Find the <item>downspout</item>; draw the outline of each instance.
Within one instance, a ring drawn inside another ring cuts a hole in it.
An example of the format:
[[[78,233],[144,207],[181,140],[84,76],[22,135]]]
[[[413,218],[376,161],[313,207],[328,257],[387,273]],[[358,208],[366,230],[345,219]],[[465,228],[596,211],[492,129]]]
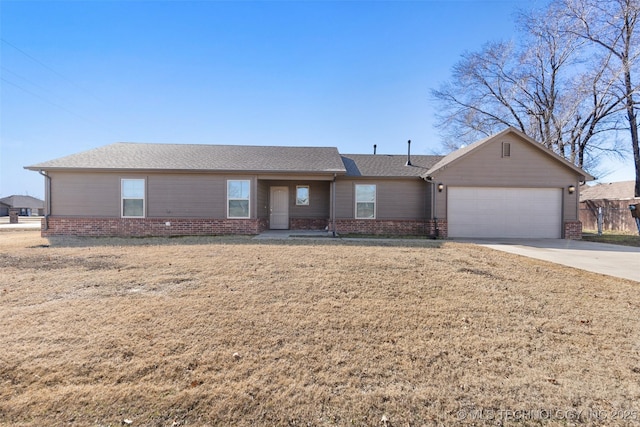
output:
[[[336,237],[336,180],[337,174],[334,173],[334,175],[332,183],[332,212],[331,217],[332,215],[332,237]]]
[[[436,189],[436,185],[434,181],[431,182],[432,186],[432,195],[433,193],[432,202],[433,206],[432,215],[431,215],[434,222],[434,232],[435,236],[433,236],[437,239],[439,237],[439,233],[438,222],[436,214],[436,204],[437,198]]]
[[[432,176],[428,176],[424,179],[431,184],[431,217],[430,219],[434,221],[434,230],[435,238],[437,238],[439,234],[438,224],[436,214],[436,199],[437,199],[435,182],[434,182]]]
[[[45,198],[47,202],[46,207],[44,230],[48,230],[48,226],[49,218],[51,214],[51,178],[46,172],[42,170],[38,170],[38,173],[44,177],[46,182],[45,187]]]

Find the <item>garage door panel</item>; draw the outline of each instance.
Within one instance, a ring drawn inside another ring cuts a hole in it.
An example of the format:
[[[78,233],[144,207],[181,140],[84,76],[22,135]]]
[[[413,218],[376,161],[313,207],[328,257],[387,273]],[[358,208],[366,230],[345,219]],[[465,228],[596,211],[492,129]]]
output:
[[[450,237],[518,237],[557,238],[561,237],[562,213],[562,190],[558,188],[517,188],[499,187],[493,188],[471,187],[449,187],[448,192],[448,233]]]

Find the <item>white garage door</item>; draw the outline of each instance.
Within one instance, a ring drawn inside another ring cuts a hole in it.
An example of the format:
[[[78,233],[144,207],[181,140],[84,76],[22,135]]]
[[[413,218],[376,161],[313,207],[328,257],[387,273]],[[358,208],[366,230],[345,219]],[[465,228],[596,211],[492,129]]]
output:
[[[558,188],[489,188],[467,187],[448,187],[448,237],[469,237],[492,238],[497,237],[560,238],[562,227],[562,190]]]

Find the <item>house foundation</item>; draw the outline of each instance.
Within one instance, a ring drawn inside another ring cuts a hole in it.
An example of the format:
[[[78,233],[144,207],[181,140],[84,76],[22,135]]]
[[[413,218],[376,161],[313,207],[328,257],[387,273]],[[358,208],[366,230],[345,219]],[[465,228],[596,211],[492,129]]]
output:
[[[436,231],[436,221],[432,220],[400,220],[342,219],[335,220],[337,234],[358,234],[381,235],[416,236],[446,237],[446,222],[444,222],[444,235],[437,236]],[[438,221],[439,226],[443,226],[442,221]]]
[[[155,236],[159,237],[182,236],[239,235],[257,235],[268,228],[267,219],[225,219],[143,218],[88,218],[66,217],[49,217],[47,226],[43,218],[41,236],[46,237],[63,235],[70,236],[105,237],[142,237]]]

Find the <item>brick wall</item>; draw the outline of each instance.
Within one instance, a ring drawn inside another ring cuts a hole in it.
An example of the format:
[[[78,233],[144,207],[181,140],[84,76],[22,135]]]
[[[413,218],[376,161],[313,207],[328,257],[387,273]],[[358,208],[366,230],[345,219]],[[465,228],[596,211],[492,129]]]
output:
[[[564,223],[564,239],[569,239],[578,240],[582,239],[582,223],[579,221],[568,221]]]
[[[42,219],[42,237],[65,235],[76,236],[109,237],[118,236],[124,237],[135,236],[182,236],[205,235],[247,235],[258,234],[267,228],[267,219],[180,219],[172,218],[168,219],[154,218],[87,218],[65,217],[48,217],[48,229],[45,230],[45,219]]]
[[[299,218],[290,218],[289,226],[291,230],[324,230],[329,224],[329,219]]]
[[[404,235],[427,236],[435,236],[435,223],[431,220],[375,220],[353,219],[336,219],[336,230],[338,234],[360,234],[383,235]],[[446,222],[444,222],[445,226],[445,234],[439,237],[446,237]],[[440,226],[442,221],[437,221]]]
[[[448,236],[448,224],[446,220],[439,219],[441,220],[433,220],[429,221],[431,226],[433,230],[433,235],[437,237],[438,238],[447,238]]]

